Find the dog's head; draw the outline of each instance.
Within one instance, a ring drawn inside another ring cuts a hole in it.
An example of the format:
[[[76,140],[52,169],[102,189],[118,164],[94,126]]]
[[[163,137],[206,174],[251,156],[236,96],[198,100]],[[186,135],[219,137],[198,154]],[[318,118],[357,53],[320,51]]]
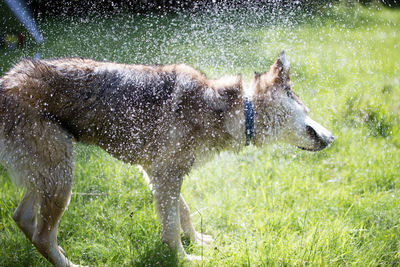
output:
[[[332,135],[329,131],[309,117],[307,108],[292,91],[289,74],[289,64],[285,57],[285,53],[282,51],[268,72],[261,74],[256,73],[252,81],[251,85],[254,91],[253,102],[255,113],[255,145],[261,145],[266,142],[277,140],[281,140],[305,150],[314,151],[320,150],[332,143],[334,139]]]

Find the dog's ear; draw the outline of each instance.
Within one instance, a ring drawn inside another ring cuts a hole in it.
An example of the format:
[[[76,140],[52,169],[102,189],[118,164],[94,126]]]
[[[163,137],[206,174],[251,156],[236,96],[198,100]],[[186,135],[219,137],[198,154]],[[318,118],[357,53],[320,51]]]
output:
[[[273,82],[278,83],[284,83],[289,81],[290,80],[289,71],[290,69],[290,65],[286,58],[285,52],[281,51],[278,56],[275,62],[271,67],[269,72],[273,78]]]

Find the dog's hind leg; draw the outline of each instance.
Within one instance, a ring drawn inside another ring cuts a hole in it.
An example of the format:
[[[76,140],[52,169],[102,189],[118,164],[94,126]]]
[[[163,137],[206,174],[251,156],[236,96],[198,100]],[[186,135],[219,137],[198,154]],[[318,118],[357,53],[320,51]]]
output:
[[[37,192],[28,188],[23,192],[23,197],[20,203],[14,213],[13,218],[19,228],[23,231],[27,238],[31,241],[36,228],[36,217],[38,212],[39,206],[39,201]]]
[[[45,143],[43,147],[44,153],[42,153],[40,161],[36,162],[36,166],[32,173],[35,186],[39,191],[38,195],[39,197],[40,213],[37,219],[37,226],[32,238],[32,242],[41,254],[56,266],[74,266],[64,255],[57,243],[57,235],[60,220],[69,203],[71,194],[74,167],[72,143],[68,136],[60,129],[55,124],[48,129],[47,133],[51,133],[45,139]]]
[[[17,224],[41,254],[53,264],[56,266],[74,266],[64,255],[57,243],[57,234],[59,222],[69,203],[72,185],[74,164],[72,143],[69,137],[60,126],[53,122],[36,119],[31,125],[27,122],[24,128],[17,129],[14,131],[16,138],[8,143],[12,145],[12,152],[10,151],[12,161],[10,173],[15,173],[17,179],[21,180],[25,189],[23,198],[21,202],[14,213],[13,217]],[[38,209],[41,210],[37,216]]]
[[[12,216],[17,224],[42,255],[56,266],[74,266],[71,262],[64,256],[57,244],[57,232],[60,219],[69,203],[71,192],[74,165],[72,141],[70,137],[59,124],[44,116],[22,100],[17,99],[0,93],[0,160],[8,170],[17,183],[25,189],[23,199]],[[36,215],[39,208],[40,210],[39,216]]]
[[[63,252],[61,248],[57,246],[57,229],[59,220],[69,200],[69,193],[62,199],[63,203],[53,198],[42,195],[41,196],[33,190],[27,189],[24,193],[23,197],[21,201],[13,215],[13,218],[19,227],[40,252],[43,255],[54,264],[57,266],[73,266],[62,254]],[[41,211],[37,224],[37,217],[39,206]],[[57,208],[51,207],[53,205],[57,206]],[[59,208],[64,205],[64,208]],[[53,260],[51,259],[58,259],[59,260]]]
[[[65,257],[57,244],[57,237],[59,222],[69,202],[71,190],[64,187],[64,189],[54,194],[45,194],[41,196],[40,203],[40,215],[38,219],[37,227],[33,237],[32,242],[42,255],[48,259],[52,263],[56,266],[73,266],[73,264]]]

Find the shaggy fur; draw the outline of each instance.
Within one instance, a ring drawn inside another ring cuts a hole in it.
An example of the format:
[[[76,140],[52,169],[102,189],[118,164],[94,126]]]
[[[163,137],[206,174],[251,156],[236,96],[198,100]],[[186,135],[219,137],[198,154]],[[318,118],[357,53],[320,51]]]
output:
[[[154,194],[155,206],[163,231],[163,241],[184,257],[193,258],[185,253],[180,240],[180,229],[193,240],[199,242],[210,242],[212,237],[196,233],[190,220],[189,210],[180,193],[183,176],[189,172],[197,156],[204,152],[241,146],[245,142],[243,106],[244,89],[241,76],[226,77],[219,80],[211,80],[190,66],[179,64],[156,66],[128,65],[94,61],[89,59],[71,58],[51,60],[22,60],[0,79],[0,161],[8,170],[17,183],[25,187],[24,196],[13,217],[17,224],[44,257],[57,266],[68,266],[72,265],[57,245],[57,230],[59,221],[70,200],[74,166],[72,140],[100,146],[109,153],[126,162],[140,164],[149,175],[148,181]],[[254,91],[253,99],[255,110],[255,144],[259,145],[277,139],[282,139],[309,150],[320,150],[334,140],[328,131],[308,118],[306,108],[291,91],[288,65],[282,52],[269,72],[255,75],[251,86]],[[36,216],[40,209],[40,216]]]

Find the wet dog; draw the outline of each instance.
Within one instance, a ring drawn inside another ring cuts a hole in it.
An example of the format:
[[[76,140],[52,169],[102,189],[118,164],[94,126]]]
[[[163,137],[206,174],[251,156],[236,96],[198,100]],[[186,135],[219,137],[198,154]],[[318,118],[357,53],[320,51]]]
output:
[[[153,191],[156,211],[162,227],[162,240],[184,257],[190,259],[197,257],[185,254],[180,238],[181,231],[195,242],[210,242],[212,237],[196,232],[190,220],[190,211],[180,192],[183,178],[190,170],[198,155],[207,152],[240,147],[250,143],[259,146],[278,140],[282,140],[307,150],[315,151],[323,149],[333,141],[331,133],[309,117],[307,109],[291,90],[289,67],[285,55],[282,51],[269,71],[261,74],[255,74],[246,94],[241,75],[212,80],[191,67],[183,64],[157,66],[127,65],[103,62],[77,58],[48,60],[22,60],[0,79],[0,161],[8,170],[12,178],[24,188],[23,198],[13,215],[15,222],[42,255],[56,266],[69,266],[73,265],[64,255],[62,250],[57,244],[57,234],[59,222],[70,201],[74,167],[74,161],[72,140],[97,145],[124,162],[140,164],[149,176],[148,181]]]

